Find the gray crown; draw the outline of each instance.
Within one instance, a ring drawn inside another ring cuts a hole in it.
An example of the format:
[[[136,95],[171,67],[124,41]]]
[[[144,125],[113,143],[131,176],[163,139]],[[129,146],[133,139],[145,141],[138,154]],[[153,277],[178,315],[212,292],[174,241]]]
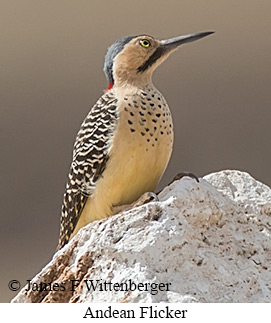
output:
[[[113,61],[117,54],[119,54],[123,49],[126,44],[130,42],[133,38],[138,37],[136,36],[126,36],[128,37],[124,37],[118,40],[109,47],[105,56],[104,69],[103,69],[107,79],[109,83],[114,83],[113,74]]]

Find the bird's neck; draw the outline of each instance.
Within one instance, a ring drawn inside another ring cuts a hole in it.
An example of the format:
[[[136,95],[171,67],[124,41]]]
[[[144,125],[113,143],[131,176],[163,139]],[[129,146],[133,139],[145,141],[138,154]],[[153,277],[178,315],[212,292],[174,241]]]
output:
[[[123,83],[120,87],[119,84],[113,86],[113,88],[111,89],[114,93],[115,97],[119,99],[117,100],[121,100],[128,96],[140,95],[141,92],[148,92],[155,89],[156,90],[152,82],[147,82],[149,83],[143,84],[142,83],[139,85],[132,85],[128,83],[127,83],[123,85]]]
[[[138,77],[133,77],[119,78],[113,83],[115,84],[109,84],[108,88],[109,90],[112,88],[116,90],[120,89],[121,91],[130,92],[135,92],[139,90],[142,90],[147,87],[153,87],[152,79],[151,76],[147,75],[142,76]]]
[[[111,81],[108,85],[107,89],[104,91],[106,92],[110,91],[113,87],[114,85],[113,81],[112,83]]]

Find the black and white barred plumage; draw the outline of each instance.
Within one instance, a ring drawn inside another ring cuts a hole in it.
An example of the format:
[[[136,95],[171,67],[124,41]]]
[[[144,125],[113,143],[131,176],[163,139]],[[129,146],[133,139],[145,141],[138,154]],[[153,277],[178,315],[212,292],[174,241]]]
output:
[[[110,91],[102,96],[92,108],[82,124],[76,138],[73,153],[73,157],[66,187],[62,208],[60,235],[58,249],[62,248],[69,240],[71,235],[75,228],[88,197],[92,195],[96,183],[105,169],[109,156],[109,148],[110,138],[116,126],[118,118],[117,109],[117,101]]]

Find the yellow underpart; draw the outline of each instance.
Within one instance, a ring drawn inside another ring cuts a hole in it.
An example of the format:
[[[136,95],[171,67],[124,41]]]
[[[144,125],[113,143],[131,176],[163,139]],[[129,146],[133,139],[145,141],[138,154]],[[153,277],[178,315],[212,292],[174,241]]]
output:
[[[129,110],[127,113],[127,102],[124,101],[119,108],[119,120],[116,131],[114,133],[110,150],[110,157],[105,170],[99,180],[91,197],[89,197],[84,208],[77,225],[71,237],[75,235],[81,227],[95,220],[104,218],[112,215],[112,207],[115,206],[130,204],[137,200],[143,193],[153,191],[158,183],[166,168],[171,155],[173,142],[173,131],[169,127],[165,130],[165,124],[161,116],[154,125],[152,118],[146,118],[146,122],[142,125],[142,118],[136,109],[133,108],[134,116],[130,118]],[[165,109],[169,114],[167,118],[167,127],[172,122],[168,107],[166,105]],[[140,134],[145,128],[149,129],[148,133],[145,130],[145,135]],[[132,125],[128,124],[128,119],[132,120]],[[163,129],[163,135],[159,132]],[[147,138],[150,138],[150,142],[147,142]],[[170,130],[170,134],[165,133]],[[148,134],[153,133],[152,137]],[[138,104],[140,107],[140,98]],[[135,130],[132,133],[131,128]],[[156,127],[156,131],[152,130]]]

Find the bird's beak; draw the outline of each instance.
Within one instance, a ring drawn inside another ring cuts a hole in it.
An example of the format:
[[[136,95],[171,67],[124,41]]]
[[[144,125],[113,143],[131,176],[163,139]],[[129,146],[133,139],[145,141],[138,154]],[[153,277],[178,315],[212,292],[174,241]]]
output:
[[[212,31],[208,32],[203,32],[185,35],[176,37],[166,40],[162,40],[161,42],[161,46],[166,52],[175,49],[181,45],[185,43],[187,43],[195,41],[214,33],[215,32]]]
[[[172,51],[176,49],[181,45],[185,43],[192,42],[214,33],[213,31],[211,32],[203,32],[192,34],[177,37],[166,40],[162,40],[157,48],[153,54],[137,69],[138,73],[142,73],[146,70],[151,66],[157,67]],[[159,63],[155,65],[154,65],[157,61]]]

